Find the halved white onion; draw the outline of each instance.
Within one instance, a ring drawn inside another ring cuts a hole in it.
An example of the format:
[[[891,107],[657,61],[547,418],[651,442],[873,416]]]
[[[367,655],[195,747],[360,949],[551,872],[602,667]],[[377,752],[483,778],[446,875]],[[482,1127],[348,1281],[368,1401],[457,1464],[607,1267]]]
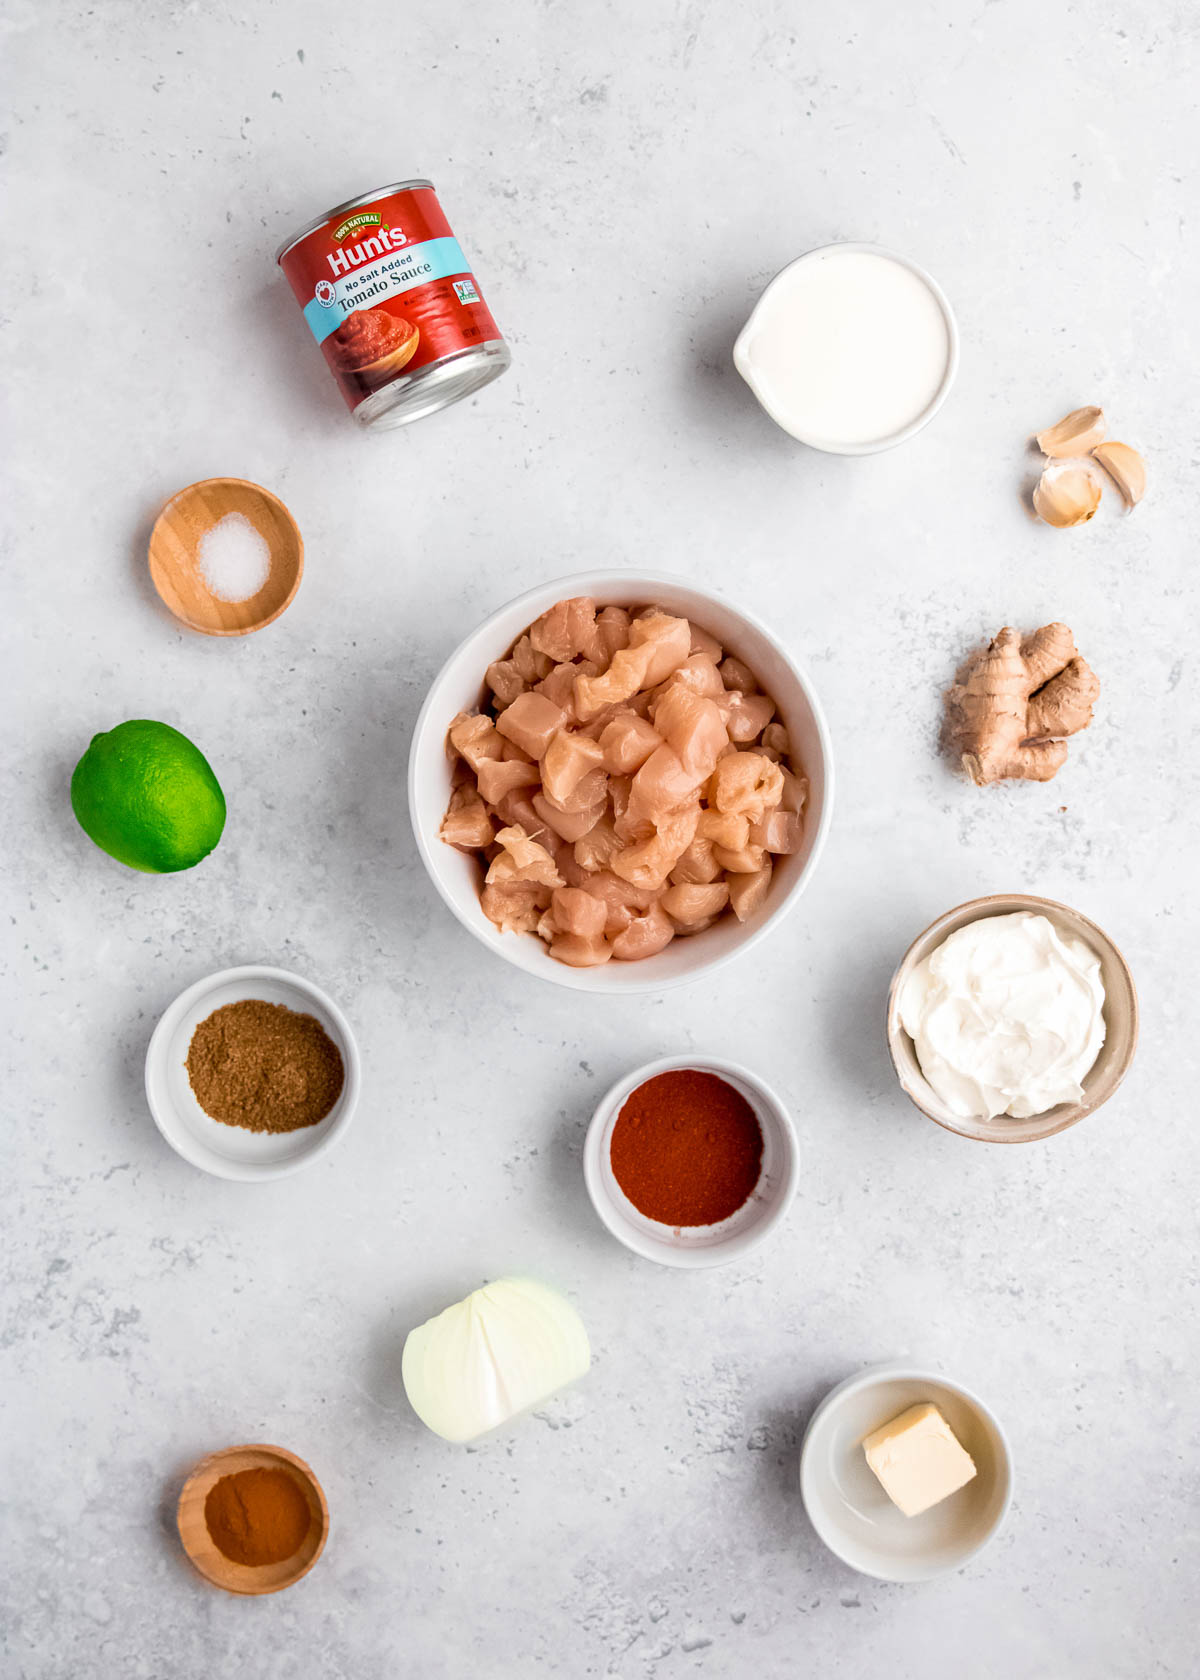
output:
[[[432,1430],[451,1442],[466,1443],[541,1403],[559,1389],[587,1373],[591,1360],[587,1333],[575,1308],[558,1292],[529,1279],[506,1278],[480,1288],[409,1333],[402,1354],[402,1376],[407,1396],[418,1416]]]

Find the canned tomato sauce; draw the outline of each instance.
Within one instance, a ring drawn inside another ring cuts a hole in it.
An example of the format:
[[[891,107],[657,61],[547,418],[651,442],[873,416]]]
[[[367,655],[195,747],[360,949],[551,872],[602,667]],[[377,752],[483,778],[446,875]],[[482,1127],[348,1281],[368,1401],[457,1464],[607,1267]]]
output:
[[[413,180],[380,189],[340,204],[280,248],[277,259],[355,419],[367,427],[395,427],[436,411],[480,389],[507,369],[512,356],[494,321],[429,181]]]

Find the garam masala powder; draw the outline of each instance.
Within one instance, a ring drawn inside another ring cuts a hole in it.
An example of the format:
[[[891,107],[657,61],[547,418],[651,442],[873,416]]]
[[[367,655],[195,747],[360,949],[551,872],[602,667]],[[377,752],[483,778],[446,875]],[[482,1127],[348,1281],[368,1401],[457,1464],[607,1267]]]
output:
[[[199,1104],[212,1119],[257,1132],[283,1133],[315,1125],[329,1114],[342,1090],[345,1076],[342,1054],[315,1017],[260,1000],[246,999],[217,1009],[194,1029],[186,1061],[189,1081]]]

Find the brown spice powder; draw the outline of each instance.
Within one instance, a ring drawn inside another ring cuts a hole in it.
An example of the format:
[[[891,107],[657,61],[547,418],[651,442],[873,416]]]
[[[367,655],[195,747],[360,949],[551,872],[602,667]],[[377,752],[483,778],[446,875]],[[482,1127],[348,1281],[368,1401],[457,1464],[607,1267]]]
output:
[[[254,1468],[221,1477],[210,1490],[205,1501],[205,1520],[210,1536],[220,1552],[232,1561],[252,1568],[278,1563],[294,1556],[308,1536],[313,1519],[305,1493],[289,1473],[281,1468]]]
[[[191,1087],[202,1108],[212,1119],[258,1132],[283,1133],[318,1124],[332,1109],[344,1085],[344,1066],[340,1052],[314,1016],[295,1012],[283,1005],[248,999],[221,1007],[195,1028],[185,1062]]]

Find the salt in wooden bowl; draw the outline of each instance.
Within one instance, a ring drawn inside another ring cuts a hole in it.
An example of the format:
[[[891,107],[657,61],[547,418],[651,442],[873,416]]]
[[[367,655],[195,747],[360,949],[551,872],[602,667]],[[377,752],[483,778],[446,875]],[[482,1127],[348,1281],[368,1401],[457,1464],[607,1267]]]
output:
[[[160,512],[149,541],[149,568],[157,593],[174,616],[191,629],[213,636],[241,636],[266,627],[284,612],[296,594],[303,574],[303,542],[298,526],[285,504],[275,494],[249,481],[235,478],[214,478],[195,483],[177,493]],[[269,570],[260,588],[246,599],[229,601],[211,592],[200,563],[200,544],[207,533],[229,514],[240,514],[252,525],[269,548]]]

